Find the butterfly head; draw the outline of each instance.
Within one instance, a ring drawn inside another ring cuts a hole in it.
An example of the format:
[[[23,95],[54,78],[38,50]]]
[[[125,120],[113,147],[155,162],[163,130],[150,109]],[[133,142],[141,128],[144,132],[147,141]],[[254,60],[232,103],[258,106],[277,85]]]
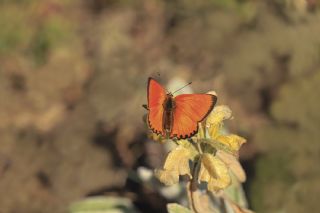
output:
[[[174,98],[172,93],[168,93],[166,98],[163,104],[164,109],[166,109],[168,111],[172,111],[174,109],[175,105]]]

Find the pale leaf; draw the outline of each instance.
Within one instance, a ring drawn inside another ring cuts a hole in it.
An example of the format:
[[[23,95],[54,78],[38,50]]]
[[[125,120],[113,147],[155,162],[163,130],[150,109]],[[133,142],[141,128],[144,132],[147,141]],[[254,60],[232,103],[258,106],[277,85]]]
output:
[[[168,186],[170,186],[179,182],[179,173],[176,171],[172,171],[164,170],[158,169],[160,170],[155,170],[155,175],[159,180],[159,181]]]
[[[156,170],[155,173],[156,177],[163,183],[167,185],[171,185],[178,182],[179,180],[179,175],[187,175],[191,178],[190,166],[189,165],[189,159],[193,157],[192,156],[189,149],[186,148],[180,145],[179,145],[169,153],[165,161],[164,165],[163,170]]]
[[[244,144],[246,141],[247,140],[237,135],[232,134],[230,135],[222,135],[218,136],[215,140],[219,141],[219,142],[224,144],[230,147],[230,149],[234,151],[238,151],[242,144]]]
[[[187,185],[187,189],[191,189],[189,190],[187,190],[188,199],[190,204],[192,204],[190,206],[194,212],[209,213],[215,213],[217,212],[213,209],[212,208],[210,199],[208,195],[208,193],[204,193],[199,190],[196,185],[198,183],[194,182],[188,182]]]
[[[189,151],[187,151],[188,155],[188,156],[190,160],[194,160],[194,159],[199,153],[196,149],[191,143],[190,141],[183,139],[182,140],[178,140],[177,143]]]
[[[218,124],[211,124],[209,128],[208,129],[209,134],[212,139],[216,139],[218,137],[220,129],[222,124],[220,123],[216,123]]]
[[[245,182],[246,178],[246,174],[241,165],[234,155],[230,154],[220,150],[218,150],[216,154],[217,157],[220,158],[235,175],[240,182]]]
[[[222,124],[223,124],[222,121],[226,119],[230,119],[232,116],[232,112],[229,107],[228,107],[224,105],[219,105],[221,106],[216,106],[213,110],[209,115],[206,121],[207,126],[209,134],[210,135],[212,139],[216,139],[218,137]]]
[[[191,178],[191,174],[189,165],[190,153],[188,149],[181,146],[177,146],[176,148],[169,153],[165,161],[164,168],[165,170],[174,171],[179,171],[177,172],[181,175],[189,175]]]
[[[210,114],[207,119],[207,124],[214,125],[220,123],[224,120],[226,119],[230,119],[232,117],[232,113],[231,109],[227,106],[223,105],[218,105],[220,106],[216,106]]]
[[[201,157],[201,164],[198,179],[198,181],[203,181],[208,183],[208,190],[211,191],[216,192],[229,186],[231,182],[231,179],[226,166],[220,159],[210,154],[204,153]]]

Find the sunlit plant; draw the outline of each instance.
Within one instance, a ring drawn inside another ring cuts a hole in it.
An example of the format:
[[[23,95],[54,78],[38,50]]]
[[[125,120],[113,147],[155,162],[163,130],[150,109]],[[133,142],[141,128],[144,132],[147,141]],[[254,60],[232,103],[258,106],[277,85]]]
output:
[[[205,120],[198,124],[198,133],[194,136],[188,139],[183,139],[179,140],[173,139],[167,139],[153,133],[149,134],[151,138],[162,143],[171,141],[176,145],[168,154],[164,163],[163,168],[155,170],[155,176],[164,184],[168,186],[179,183],[183,176],[187,182],[186,187],[188,194],[189,204],[189,208],[195,212],[250,212],[250,211],[233,202],[224,192],[226,188],[230,185],[233,179],[240,182],[245,182],[246,176],[238,160],[238,152],[242,144],[246,142],[244,138],[234,134],[227,134],[224,128],[224,121],[232,118],[232,112],[228,106],[218,105],[212,111]],[[190,210],[176,204],[168,206],[169,212],[189,212]],[[221,205],[228,205],[231,210],[221,211],[221,206],[214,205],[211,199],[218,199]]]

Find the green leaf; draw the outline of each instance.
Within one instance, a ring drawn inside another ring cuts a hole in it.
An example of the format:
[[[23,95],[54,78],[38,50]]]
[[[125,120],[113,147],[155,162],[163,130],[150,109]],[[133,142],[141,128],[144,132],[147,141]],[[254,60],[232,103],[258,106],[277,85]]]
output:
[[[130,200],[126,198],[114,197],[104,197],[100,196],[102,197],[92,197],[79,201],[72,203],[69,208],[69,212],[72,213],[111,213],[134,212],[132,213],[136,212]]]
[[[171,203],[167,204],[167,209],[169,213],[192,213],[192,211],[191,210],[176,203]]]
[[[203,143],[207,144],[216,150],[223,150],[225,152],[235,155],[238,153],[232,149],[227,145],[218,141],[211,139],[202,139],[197,142],[202,143]],[[207,151],[205,150],[204,150],[205,152]]]

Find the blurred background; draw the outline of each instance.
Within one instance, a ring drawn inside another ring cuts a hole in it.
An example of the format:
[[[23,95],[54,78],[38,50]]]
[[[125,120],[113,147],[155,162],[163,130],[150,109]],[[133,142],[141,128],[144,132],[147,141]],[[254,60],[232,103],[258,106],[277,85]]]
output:
[[[162,145],[149,141],[147,135],[148,131],[142,118],[146,111],[140,106],[146,103],[146,86],[148,76],[156,77],[164,85],[177,79],[193,82],[192,87],[195,92],[203,93],[214,89],[218,95],[218,104],[226,104],[233,110],[234,118],[228,125],[228,129],[248,139],[248,143],[241,148],[240,159],[248,175],[244,188],[250,207],[257,212],[313,212],[319,208],[318,196],[320,192],[320,145],[319,141],[320,113],[320,3],[316,0],[272,0],[268,1],[248,0],[81,0],[0,0],[0,213],[53,213],[66,212],[73,202],[95,195],[109,195],[128,198],[140,212],[165,212],[165,204],[172,199],[140,181],[134,181],[135,171],[142,166],[152,169],[161,166],[165,151]]]

